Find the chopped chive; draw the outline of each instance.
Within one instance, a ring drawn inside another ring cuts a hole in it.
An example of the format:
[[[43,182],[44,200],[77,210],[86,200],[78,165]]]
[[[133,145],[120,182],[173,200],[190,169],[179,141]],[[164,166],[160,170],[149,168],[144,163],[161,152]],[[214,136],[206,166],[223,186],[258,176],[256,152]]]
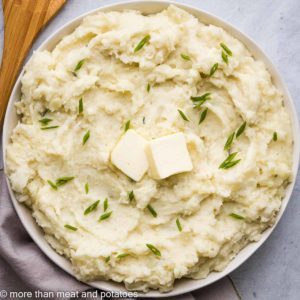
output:
[[[178,109],[178,111],[183,120],[189,122],[189,120],[186,116],[182,111]]]
[[[85,61],[85,59],[83,59],[79,61],[76,66],[74,70],[74,72],[77,72],[80,68],[81,70],[81,68]]]
[[[157,213],[154,209],[149,203],[147,206],[147,207],[150,212],[153,216],[153,217],[157,217]]]
[[[65,176],[67,177],[61,177],[56,180],[56,186],[58,187],[63,185],[74,179],[76,177],[71,177]]]
[[[208,92],[200,96],[190,97],[190,99],[194,102],[200,102],[204,100],[208,100],[208,99],[210,95],[210,93]]]
[[[149,94],[151,87],[149,83],[148,82],[147,87],[146,89]]]
[[[83,100],[81,97],[79,101],[79,106],[78,111],[79,109],[79,114],[83,113]]]
[[[242,160],[240,159],[238,160],[229,162],[223,166],[223,169],[228,169],[234,166],[240,162]]]
[[[147,123],[145,121],[146,119],[144,115],[143,120],[143,124]]]
[[[240,160],[233,161],[233,160],[236,156],[238,152],[233,152],[235,153],[232,153],[223,161],[219,167],[219,169],[227,169],[231,167],[232,167],[237,164]]]
[[[55,190],[57,190],[57,185],[51,181],[49,180],[47,180],[48,184]]]
[[[73,231],[77,231],[79,229],[75,227],[68,224],[65,224],[64,227]]]
[[[218,67],[218,63],[215,63],[210,70],[209,76],[211,76],[209,77],[213,76],[216,71],[217,71]]]
[[[244,217],[235,213],[231,213],[230,216],[236,219],[242,220],[243,218],[244,220]]]
[[[209,74],[203,73],[205,72],[200,72],[200,74],[201,78],[205,78],[212,77],[217,70],[218,68],[218,63],[215,63],[211,68]]]
[[[41,127],[42,130],[48,130],[57,128],[60,126],[50,126],[46,127]]]
[[[182,226],[179,219],[177,217],[176,222],[176,224],[179,231],[180,233],[182,230]]]
[[[107,197],[104,201],[103,208],[105,213],[106,209],[107,211],[108,205],[108,201]]]
[[[200,116],[199,123],[198,122],[199,126],[205,119],[207,115],[208,109],[207,107],[204,111],[203,110]]]
[[[220,43],[220,45],[226,53],[227,55],[232,56],[232,52],[224,43]]]
[[[237,131],[236,136],[237,139],[244,131],[246,127],[247,124],[246,120],[239,128]]]
[[[226,161],[232,161],[238,153],[239,152],[233,152],[235,153],[231,153],[226,159]]]
[[[43,126],[47,126],[48,124],[48,123],[52,122],[52,119],[46,118],[42,118],[44,119],[40,119],[39,121]]]
[[[124,130],[125,132],[130,129],[131,122],[132,121],[128,120],[125,125],[125,129]]]
[[[151,252],[157,256],[161,256],[161,252],[154,246],[151,244],[146,244],[146,246],[147,246],[150,251],[151,249]]]
[[[85,193],[88,194],[89,192],[89,185],[87,182],[85,185]]]
[[[231,146],[235,135],[235,132],[233,132],[228,138],[224,146],[224,150],[226,150],[230,149]]]
[[[191,60],[189,55],[185,54],[186,53],[181,53],[180,55],[182,59],[190,61]]]
[[[274,140],[272,141],[277,141],[278,137],[277,132],[274,132],[273,135],[272,139]]]
[[[140,50],[144,47],[145,44],[149,42],[151,37],[150,36],[149,34],[145,36],[137,45],[134,50],[134,52],[136,52]]]
[[[210,100],[210,95],[212,94],[208,92],[200,96],[191,97],[189,98],[193,101],[194,105],[194,108],[200,107],[202,105],[208,100]]]
[[[127,253],[121,253],[123,254],[119,254],[117,257],[117,259],[121,259],[126,257],[130,255]]]
[[[110,256],[106,256],[108,257],[105,257],[105,262],[108,263],[109,262],[111,257]]]
[[[228,56],[223,50],[221,55],[223,60],[227,65],[228,63]]]
[[[84,136],[82,141],[82,145],[86,145],[85,144],[88,140],[90,137],[90,131],[88,130]]]
[[[84,215],[86,215],[90,213],[95,210],[96,210],[97,207],[100,202],[100,200],[98,200],[92,204],[84,211]]]
[[[130,202],[135,199],[134,191],[133,190],[128,193],[128,197]]]
[[[111,216],[112,212],[112,211],[105,213],[101,215],[98,221],[102,221],[107,219]]]

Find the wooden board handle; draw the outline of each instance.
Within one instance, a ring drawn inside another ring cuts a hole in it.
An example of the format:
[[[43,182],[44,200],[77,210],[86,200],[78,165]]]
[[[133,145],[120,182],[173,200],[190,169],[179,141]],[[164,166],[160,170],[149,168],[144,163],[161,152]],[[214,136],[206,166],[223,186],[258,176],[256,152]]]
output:
[[[0,71],[0,129],[2,126],[5,112],[10,95],[21,66],[35,38],[39,32],[46,24],[58,11],[62,7],[66,0],[3,0],[4,24],[4,46],[2,59],[2,63]]]

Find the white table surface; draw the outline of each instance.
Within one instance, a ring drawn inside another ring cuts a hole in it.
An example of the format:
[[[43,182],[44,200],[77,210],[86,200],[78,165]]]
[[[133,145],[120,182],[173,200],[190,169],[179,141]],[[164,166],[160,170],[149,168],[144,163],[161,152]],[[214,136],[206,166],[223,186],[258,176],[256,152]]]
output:
[[[299,101],[300,89],[300,0],[261,0],[257,1],[241,0],[177,0],[177,2],[191,4],[216,15],[228,21],[255,40],[267,54],[278,68],[289,89],[295,103],[298,115],[300,114],[300,105]],[[286,211],[278,225],[271,236],[255,254],[245,263],[230,275],[242,299],[248,300],[252,299],[273,300],[296,300],[300,299],[300,236],[299,232],[300,218],[300,176],[298,176],[295,189]],[[114,0],[69,0],[65,6],[40,35],[32,48],[36,49],[47,36],[66,22],[79,15],[101,5],[119,2]],[[215,300],[229,300],[233,299],[232,289],[227,280],[223,280],[207,290],[204,298],[204,291],[195,292],[196,299]],[[0,50],[3,45],[3,17],[0,15]],[[2,158],[0,153],[0,171],[2,166]]]

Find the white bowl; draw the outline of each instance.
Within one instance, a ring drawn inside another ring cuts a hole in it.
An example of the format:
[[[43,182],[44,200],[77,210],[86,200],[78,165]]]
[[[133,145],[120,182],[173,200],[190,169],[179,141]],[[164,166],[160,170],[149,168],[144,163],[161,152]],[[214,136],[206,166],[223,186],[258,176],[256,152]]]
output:
[[[174,288],[171,292],[162,294],[157,291],[151,291],[142,296],[147,297],[159,298],[178,295],[201,288],[214,282],[225,276],[234,270],[255,252],[271,234],[282,215],[290,198],[295,182],[299,160],[299,131],[297,115],[290,95],[277,70],[260,48],[247,36],[226,22],[213,15],[191,6],[170,1],[155,1],[131,1],[108,5],[89,12],[78,17],[66,24],[50,36],[37,50],[52,49],[60,41],[62,37],[72,32],[81,22],[84,17],[99,11],[105,11],[129,9],[135,9],[147,14],[151,13],[155,13],[164,9],[170,4],[174,4],[184,9],[198,18],[203,22],[212,24],[222,27],[235,37],[244,43],[256,59],[263,61],[271,74],[274,83],[283,93],[286,106],[290,114],[292,121],[294,142],[293,157],[293,181],[288,187],[275,225],[264,232],[261,239],[258,242],[247,245],[229,264],[222,272],[211,272],[207,278],[199,280],[185,279],[176,280]],[[30,236],[40,248],[50,259],[67,272],[74,276],[70,262],[65,258],[56,253],[49,245],[44,238],[42,231],[38,226],[32,216],[30,210],[23,205],[17,202],[8,180],[7,181],[9,191],[14,207],[20,219]],[[20,99],[21,84],[20,79],[24,71],[22,71],[16,83],[12,92],[6,113],[3,131],[3,147],[4,167],[6,171],[5,151],[10,139],[11,134],[18,121],[14,105],[14,103]],[[96,281],[87,283],[102,290],[110,291],[114,290],[125,291],[124,285],[110,281]]]

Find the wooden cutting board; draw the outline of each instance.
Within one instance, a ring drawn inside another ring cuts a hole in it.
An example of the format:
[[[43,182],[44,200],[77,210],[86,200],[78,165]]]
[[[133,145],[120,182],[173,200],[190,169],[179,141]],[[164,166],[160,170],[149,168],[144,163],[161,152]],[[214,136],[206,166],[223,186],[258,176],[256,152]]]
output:
[[[21,67],[28,52],[31,47],[34,40],[39,32],[60,9],[64,4],[66,0],[3,0],[4,26],[4,46],[2,59],[2,63],[0,71],[0,130],[2,126],[5,112],[10,95],[16,79]]]

